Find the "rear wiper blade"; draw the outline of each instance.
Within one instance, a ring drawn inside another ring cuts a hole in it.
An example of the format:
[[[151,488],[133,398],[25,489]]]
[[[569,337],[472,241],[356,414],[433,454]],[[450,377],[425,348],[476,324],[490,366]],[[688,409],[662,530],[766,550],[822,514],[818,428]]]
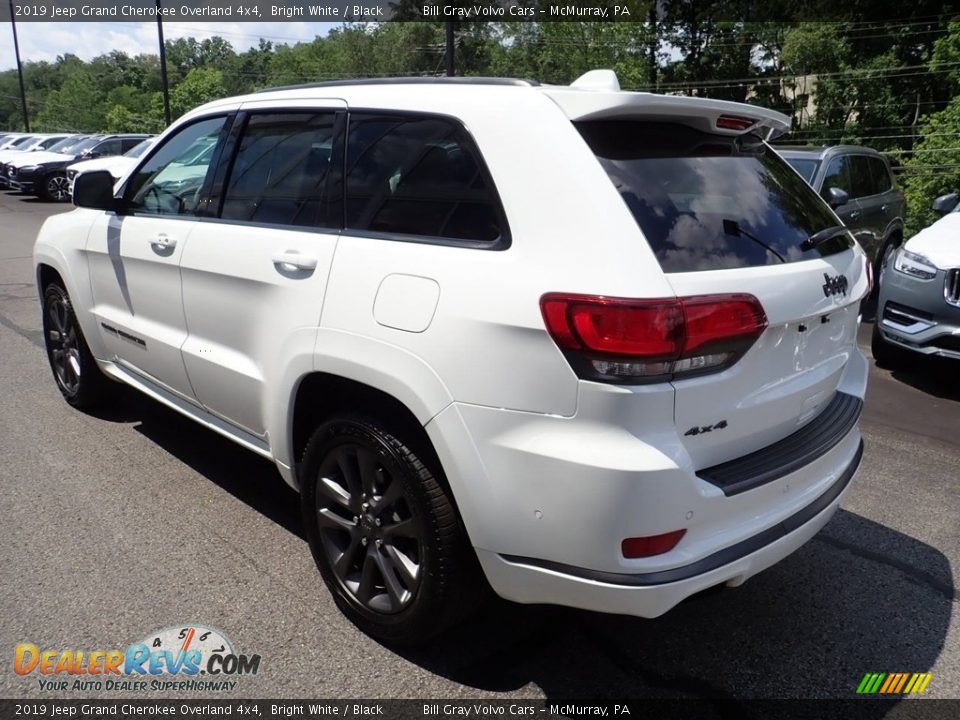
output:
[[[722,219],[724,233],[736,237],[745,237],[761,246],[778,258],[781,262],[786,263],[785,258],[773,248],[759,238],[740,227],[736,221],[728,219]]]
[[[804,251],[812,250],[824,243],[837,237],[838,235],[846,233],[849,230],[844,226],[830,226],[815,233],[801,243],[800,248]]]

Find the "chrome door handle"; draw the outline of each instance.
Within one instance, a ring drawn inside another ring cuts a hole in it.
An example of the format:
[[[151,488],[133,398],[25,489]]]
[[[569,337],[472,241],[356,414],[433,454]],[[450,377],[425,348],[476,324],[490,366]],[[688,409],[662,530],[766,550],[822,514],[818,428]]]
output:
[[[860,216],[860,212],[858,211],[854,211],[849,214],[849,218],[852,220],[857,220]]]
[[[272,261],[278,270],[288,272],[292,272],[300,270],[314,270],[318,264],[318,258],[302,255],[295,251],[287,251],[273,256]]]
[[[888,205],[885,204],[880,207],[881,212],[886,213],[888,209]]]
[[[167,250],[175,248],[177,243],[176,239],[170,237],[163,233],[162,233],[150,241],[150,245],[155,248]]]

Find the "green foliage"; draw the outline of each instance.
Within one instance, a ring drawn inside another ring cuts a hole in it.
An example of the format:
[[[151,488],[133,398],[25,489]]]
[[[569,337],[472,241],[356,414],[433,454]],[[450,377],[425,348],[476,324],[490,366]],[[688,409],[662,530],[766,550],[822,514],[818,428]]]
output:
[[[105,117],[102,93],[87,70],[81,66],[74,71],[68,74],[60,88],[51,92],[36,118],[35,127],[40,131],[62,130],[77,132],[91,132],[100,130],[104,125]]]
[[[224,97],[226,93],[222,72],[213,68],[197,67],[189,71],[189,72],[183,81],[170,92],[170,104],[172,117],[175,118],[198,106],[213,100]]]
[[[912,235],[938,218],[931,208],[932,201],[940,195],[960,190],[960,97],[953,100],[944,110],[928,115],[919,131],[923,138],[915,147],[913,156],[904,162],[904,173],[901,185],[908,201],[907,236]]]

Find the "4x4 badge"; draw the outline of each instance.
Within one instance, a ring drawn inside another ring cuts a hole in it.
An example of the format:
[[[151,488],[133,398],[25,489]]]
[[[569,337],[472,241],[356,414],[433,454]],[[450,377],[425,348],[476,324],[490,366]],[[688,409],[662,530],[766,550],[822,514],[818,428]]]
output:
[[[832,277],[825,273],[824,274],[825,283],[822,287],[825,297],[829,297],[832,295],[846,295],[848,288],[848,279],[843,275],[839,275]]]

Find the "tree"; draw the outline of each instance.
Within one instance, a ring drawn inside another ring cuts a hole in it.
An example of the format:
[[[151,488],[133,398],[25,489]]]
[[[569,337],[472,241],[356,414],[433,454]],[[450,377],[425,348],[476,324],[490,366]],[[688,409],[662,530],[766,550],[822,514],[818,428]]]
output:
[[[210,68],[193,68],[187,75],[170,93],[170,101],[172,116],[178,117],[192,109],[207,102],[226,96],[222,71]]]
[[[933,199],[940,195],[960,190],[960,143],[956,142],[960,135],[960,97],[956,97],[944,110],[928,115],[920,128],[922,140],[915,145],[912,156],[904,162],[903,179],[901,183],[908,205],[906,232],[908,237],[938,219],[931,206]]]
[[[89,74],[85,69],[78,69],[68,75],[59,89],[51,92],[36,119],[37,130],[55,131],[92,132],[99,131],[104,125],[103,95]]]

